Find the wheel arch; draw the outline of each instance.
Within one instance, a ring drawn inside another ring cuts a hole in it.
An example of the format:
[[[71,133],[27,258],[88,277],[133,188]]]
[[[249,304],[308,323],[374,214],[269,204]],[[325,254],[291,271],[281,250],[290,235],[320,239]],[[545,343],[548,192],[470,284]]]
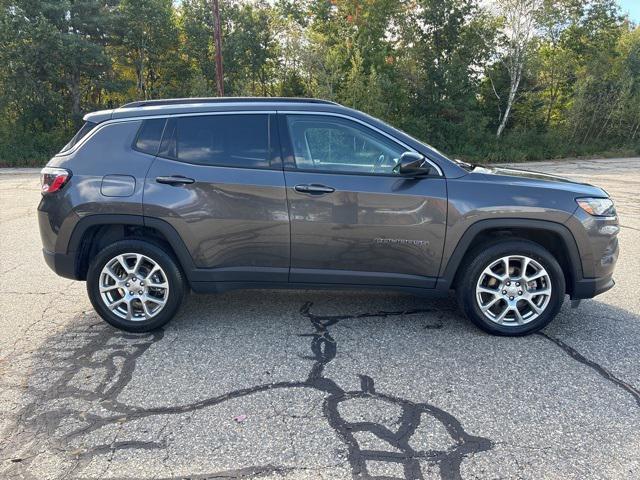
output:
[[[443,269],[439,278],[437,288],[446,290],[454,288],[467,258],[479,247],[505,239],[523,239],[535,242],[550,252],[560,264],[563,270],[565,277],[567,293],[571,294],[576,283],[583,278],[582,262],[576,241],[570,230],[565,226],[559,223],[543,220],[513,219],[488,219],[476,222],[465,231]]]
[[[120,240],[131,238],[139,238],[155,244],[166,250],[175,257],[183,270],[188,275],[194,268],[192,257],[179,235],[171,225],[163,220],[135,215],[96,214],[85,217],[78,221],[71,235],[67,251],[75,259],[75,278],[79,280],[85,280],[91,258],[100,250],[108,245]]]

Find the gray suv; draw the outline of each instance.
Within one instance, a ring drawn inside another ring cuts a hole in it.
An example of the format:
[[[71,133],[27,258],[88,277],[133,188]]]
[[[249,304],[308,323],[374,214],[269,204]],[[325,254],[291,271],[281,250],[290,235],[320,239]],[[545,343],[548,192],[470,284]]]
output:
[[[226,98],[143,101],[86,115],[84,126],[42,171],[42,197],[39,207],[39,223],[46,262],[60,276],[86,281],[89,298],[98,313],[110,324],[126,331],[143,332],[161,327],[175,315],[187,291],[218,292],[241,288],[385,288],[421,295],[445,295],[453,289],[466,316],[486,332],[503,335],[522,335],[541,329],[556,316],[567,293],[574,300],[590,298],[613,287],[612,273],[618,256],[618,218],[613,204],[604,189],[552,176],[512,169],[479,167],[447,158],[437,150],[372,117],[328,101],[280,98]]]

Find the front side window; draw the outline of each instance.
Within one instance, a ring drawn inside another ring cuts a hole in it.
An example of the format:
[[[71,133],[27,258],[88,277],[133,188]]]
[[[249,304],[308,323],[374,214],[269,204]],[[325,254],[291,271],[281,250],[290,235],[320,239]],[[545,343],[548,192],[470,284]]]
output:
[[[342,173],[361,173],[394,174],[393,169],[406,149],[384,136],[356,122],[338,117],[318,115],[287,115],[287,122],[297,168]]]
[[[168,156],[185,162],[204,165],[251,168],[270,168],[269,157],[269,120],[267,114],[224,114],[218,115],[179,117],[171,120],[167,126],[160,151],[160,155]]]

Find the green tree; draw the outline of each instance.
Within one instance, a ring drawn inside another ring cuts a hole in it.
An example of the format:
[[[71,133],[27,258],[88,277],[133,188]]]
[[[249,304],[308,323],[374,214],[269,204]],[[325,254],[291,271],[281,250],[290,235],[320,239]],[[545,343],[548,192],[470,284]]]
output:
[[[223,39],[223,54],[225,62],[225,82],[228,86],[224,90],[237,95],[256,95],[269,96],[276,92],[273,78],[279,62],[278,51],[278,44],[273,26],[273,9],[265,2],[259,2],[255,4],[226,4],[223,13],[223,20],[227,24],[224,31],[225,35]]]
[[[403,31],[399,69],[404,72],[402,77],[408,79],[407,94],[412,99],[403,115],[408,123],[407,129],[447,150],[455,150],[460,138],[483,123],[477,101],[478,86],[481,80],[480,73],[493,52],[495,24],[490,16],[473,0],[420,0],[417,7],[407,12],[408,22]]]
[[[213,21],[211,8],[209,0],[184,0],[181,5],[179,13],[179,25],[183,39],[181,49],[191,71],[191,82],[189,90],[189,95],[200,96],[212,95],[215,90],[215,48],[213,40]]]
[[[137,97],[146,99],[160,95],[162,91],[172,90],[180,90],[175,83],[180,81],[177,76],[175,68],[181,66],[177,55],[179,42],[177,22],[172,0],[121,0],[118,6],[114,30],[116,49],[116,54],[122,62],[123,66],[133,69],[135,77],[135,93]]]
[[[4,54],[12,57],[6,65],[12,65],[6,77],[7,84],[23,92],[13,99],[22,100],[30,95],[23,88],[33,88],[37,82],[62,96],[74,123],[78,123],[82,115],[83,101],[93,92],[100,89],[110,69],[110,61],[105,52],[105,45],[108,40],[108,31],[111,20],[112,4],[98,0],[71,0],[53,1],[21,0],[9,2],[7,8],[3,10],[3,37],[8,44]],[[32,78],[29,86],[21,83],[28,77]]]

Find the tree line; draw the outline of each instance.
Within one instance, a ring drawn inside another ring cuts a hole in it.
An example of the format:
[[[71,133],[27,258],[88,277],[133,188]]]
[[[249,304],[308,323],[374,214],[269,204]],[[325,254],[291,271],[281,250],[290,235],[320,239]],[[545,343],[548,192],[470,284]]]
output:
[[[615,0],[259,0],[220,0],[225,95],[232,96],[300,96],[330,99],[377,116],[453,156],[473,161],[513,161],[597,154],[640,154],[640,29],[621,14]],[[0,165],[40,165],[56,152],[81,124],[84,112],[116,107],[130,100],[172,97],[216,96],[212,0],[0,0]]]

